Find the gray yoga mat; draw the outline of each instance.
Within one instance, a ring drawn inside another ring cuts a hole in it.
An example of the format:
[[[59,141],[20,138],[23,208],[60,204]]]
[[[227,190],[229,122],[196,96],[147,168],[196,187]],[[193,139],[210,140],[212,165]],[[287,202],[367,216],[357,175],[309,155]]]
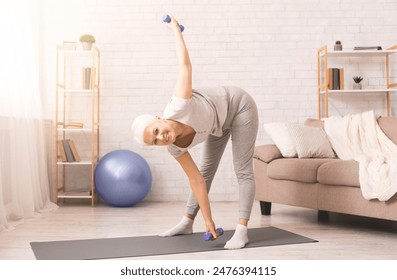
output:
[[[204,241],[202,237],[203,233],[197,233],[190,235],[182,235],[171,237],[148,236],[115,238],[95,239],[62,241],[40,242],[31,242],[30,244],[37,260],[74,260],[97,259],[120,258],[172,254],[187,253],[220,250],[224,250],[225,243],[232,237],[234,230],[228,230],[220,237],[214,241]],[[267,227],[263,228],[248,229],[249,242],[245,248],[249,248],[280,245],[304,243],[317,242],[317,241],[297,234],[274,227]]]

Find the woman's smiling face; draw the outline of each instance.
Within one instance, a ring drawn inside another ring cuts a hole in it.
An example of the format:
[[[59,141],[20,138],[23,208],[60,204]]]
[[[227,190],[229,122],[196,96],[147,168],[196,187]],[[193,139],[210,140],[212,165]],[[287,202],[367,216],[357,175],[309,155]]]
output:
[[[174,143],[176,139],[176,135],[175,130],[172,126],[168,120],[158,118],[155,122],[154,122],[147,126],[144,131],[144,142],[149,145],[169,145]]]

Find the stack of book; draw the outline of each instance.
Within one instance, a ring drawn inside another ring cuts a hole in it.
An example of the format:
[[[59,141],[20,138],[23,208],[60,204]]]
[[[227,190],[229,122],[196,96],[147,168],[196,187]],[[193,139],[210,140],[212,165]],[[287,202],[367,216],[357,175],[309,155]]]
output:
[[[331,90],[343,90],[344,88],[344,69],[342,68],[329,68],[327,72],[328,78],[328,89]]]
[[[64,162],[78,162],[81,160],[73,140],[71,139],[64,139],[62,140],[58,140],[58,147],[61,161]]]
[[[58,122],[58,126],[63,126],[63,128],[70,128],[68,129],[73,128],[80,129],[84,127],[84,124],[81,122],[69,122],[65,124],[62,122]]]
[[[380,46],[358,46],[354,47],[354,50],[382,50],[382,47]]]
[[[76,50],[76,42],[74,41],[63,41],[62,48],[64,50]]]

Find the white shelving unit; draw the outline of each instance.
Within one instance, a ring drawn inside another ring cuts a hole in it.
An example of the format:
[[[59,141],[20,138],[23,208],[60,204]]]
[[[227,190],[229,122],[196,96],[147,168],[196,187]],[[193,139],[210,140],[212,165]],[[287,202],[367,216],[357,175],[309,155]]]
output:
[[[377,93],[385,96],[386,100],[386,108],[387,116],[391,115],[390,93],[397,92],[397,82],[390,81],[397,78],[391,76],[391,65],[390,56],[397,54],[397,45],[391,47],[385,50],[368,50],[346,51],[328,51],[327,46],[326,45],[319,48],[317,52],[318,74],[318,118],[328,117],[329,113],[328,104],[330,94],[341,94],[350,93],[358,95],[361,94],[368,94]],[[328,86],[329,84],[329,80],[327,72],[329,60],[337,58],[357,58],[365,62],[368,58],[372,58],[375,57],[385,58],[384,68],[385,72],[385,87],[383,88],[366,89],[358,90],[352,89],[334,90],[330,90]]]
[[[99,159],[100,111],[100,50],[94,45],[91,50],[62,50],[61,46],[57,46],[56,69],[56,111],[55,122],[56,126],[55,141],[56,152],[55,167],[55,180],[54,185],[57,204],[60,200],[69,199],[86,199],[91,201],[92,208],[95,204],[95,195],[94,174],[95,166]],[[81,153],[81,159],[78,161],[66,161],[61,157],[61,153],[59,148],[60,140],[71,139],[75,139],[81,137],[87,140],[84,146],[75,144],[77,151],[86,151],[86,153]],[[68,178],[72,178],[73,176],[69,169],[72,168],[89,168],[89,185],[71,189],[67,184]],[[79,117],[83,127],[70,128],[67,124],[72,121],[76,121],[75,117],[76,111],[86,115],[86,118]],[[90,77],[85,76],[83,68],[91,68]],[[79,104],[80,108],[72,101],[78,98],[82,100]],[[88,85],[84,83],[84,79],[89,79]]]

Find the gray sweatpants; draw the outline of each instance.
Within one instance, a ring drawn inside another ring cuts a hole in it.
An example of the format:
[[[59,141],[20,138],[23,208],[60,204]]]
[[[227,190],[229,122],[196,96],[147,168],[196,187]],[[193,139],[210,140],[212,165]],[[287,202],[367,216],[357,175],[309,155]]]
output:
[[[239,186],[239,218],[248,220],[250,216],[255,193],[255,185],[253,171],[253,156],[258,128],[258,114],[255,102],[249,94],[237,87],[225,87],[228,99],[228,113],[223,128],[223,135],[219,137],[211,135],[208,138],[203,144],[201,163],[199,169],[206,182],[207,189],[208,193],[214,177],[226,146],[231,135],[234,168]],[[191,191],[187,204],[186,214],[188,214],[196,216],[199,208],[196,198]]]

